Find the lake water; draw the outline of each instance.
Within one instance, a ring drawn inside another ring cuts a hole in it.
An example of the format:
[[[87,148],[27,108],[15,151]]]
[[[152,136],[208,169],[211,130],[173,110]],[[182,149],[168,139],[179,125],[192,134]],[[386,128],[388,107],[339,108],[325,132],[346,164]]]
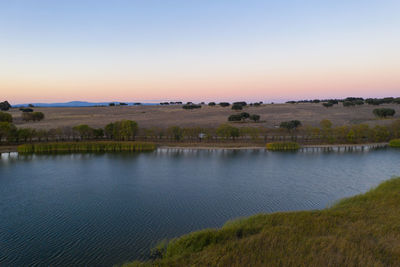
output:
[[[2,154],[0,160],[0,266],[50,265],[55,266],[74,265],[109,266],[127,261],[146,258],[150,248],[155,246],[158,241],[208,227],[220,227],[228,220],[263,212],[321,209],[331,205],[339,199],[361,193],[394,176],[400,176],[400,150],[385,149],[373,151],[337,152],[306,151],[294,153],[273,153],[262,150],[194,150],[160,149],[152,153],[132,154],[91,154],[35,155]]]

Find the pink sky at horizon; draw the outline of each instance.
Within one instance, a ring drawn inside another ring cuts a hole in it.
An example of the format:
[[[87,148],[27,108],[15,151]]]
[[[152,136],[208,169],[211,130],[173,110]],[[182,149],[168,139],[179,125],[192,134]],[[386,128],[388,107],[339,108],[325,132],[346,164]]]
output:
[[[390,0],[365,2],[360,0],[348,1],[263,1],[259,0],[239,1],[207,1],[195,2],[172,0],[168,3],[161,1],[123,1],[116,3],[105,1],[74,0],[54,2],[41,0],[35,1],[20,0],[0,2],[0,25],[7,25],[0,28],[0,83],[1,101],[6,100],[13,104],[25,103],[82,101],[99,102],[118,101],[133,102],[188,101],[249,101],[282,102],[289,100],[358,97],[400,97],[400,1]]]

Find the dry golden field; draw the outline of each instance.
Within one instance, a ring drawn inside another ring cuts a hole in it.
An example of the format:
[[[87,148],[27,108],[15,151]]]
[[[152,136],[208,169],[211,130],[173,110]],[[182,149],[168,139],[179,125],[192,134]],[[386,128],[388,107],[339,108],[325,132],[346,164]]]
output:
[[[378,119],[372,114],[373,109],[385,107],[396,109],[396,114],[394,120],[400,118],[400,105],[396,104],[387,104],[378,106],[366,105],[351,107],[344,107],[340,104],[330,108],[326,108],[319,104],[265,104],[259,107],[246,107],[241,111],[234,111],[229,107],[214,106],[216,107],[203,106],[201,109],[185,110],[180,105],[160,106],[126,106],[104,107],[70,107],[34,108],[35,111],[39,111],[45,113],[45,120],[38,122],[26,122],[22,121],[21,116],[22,112],[15,108],[8,111],[12,114],[15,124],[19,127],[25,127],[49,129],[65,126],[75,126],[81,124],[87,124],[92,127],[102,127],[111,122],[119,120],[126,119],[137,121],[140,127],[167,127],[175,125],[185,127],[199,126],[200,127],[215,127],[226,122],[229,115],[244,111],[253,114],[257,114],[261,116],[261,122],[257,123],[234,123],[239,126],[256,126],[273,127],[279,125],[280,122],[290,120],[300,120],[303,125],[307,125],[318,126],[321,119],[328,119],[332,121],[334,126],[366,123],[370,125],[390,123],[393,119]]]

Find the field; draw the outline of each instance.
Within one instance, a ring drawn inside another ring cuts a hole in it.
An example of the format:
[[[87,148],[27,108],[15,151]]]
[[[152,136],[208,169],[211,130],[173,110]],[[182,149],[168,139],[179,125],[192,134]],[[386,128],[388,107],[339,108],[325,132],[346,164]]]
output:
[[[81,124],[87,124],[92,127],[103,127],[107,124],[118,120],[127,119],[137,121],[140,127],[148,128],[153,127],[159,127],[164,128],[175,125],[183,127],[191,127],[195,126],[204,127],[214,127],[227,122],[227,117],[241,111],[234,111],[229,107],[224,108],[219,106],[212,107],[204,106],[200,109],[190,110],[185,110],[180,106],[126,106],[104,107],[73,107],[63,108],[59,107],[49,108],[34,108],[35,111],[39,111],[45,113],[45,120],[38,122],[24,122],[21,118],[21,111],[12,108],[9,112],[13,115],[14,123],[19,127],[29,127],[39,129],[48,129],[66,126],[75,126]],[[332,121],[334,126],[347,125],[365,123],[372,125],[390,123],[391,119],[379,120],[372,113],[373,109],[384,107],[392,108],[396,110],[396,114],[394,118],[400,118],[400,105],[396,104],[388,104],[377,106],[367,105],[351,107],[344,107],[340,104],[330,108],[326,108],[319,104],[307,104],[268,104],[257,107],[245,107],[243,111],[253,114],[257,114],[261,116],[261,121],[258,123],[235,123],[236,125],[274,127],[278,126],[282,121],[293,120],[299,120],[305,125],[318,126],[321,119],[328,119]]]
[[[400,229],[399,225],[400,215],[400,177],[385,182],[368,193],[343,200],[332,207],[321,211],[307,211],[265,214],[258,215],[228,223],[220,229],[209,229],[189,234],[174,240],[167,245],[161,245],[153,252],[154,256],[163,257],[152,262],[137,262],[124,265],[124,267],[143,266],[400,266]]]

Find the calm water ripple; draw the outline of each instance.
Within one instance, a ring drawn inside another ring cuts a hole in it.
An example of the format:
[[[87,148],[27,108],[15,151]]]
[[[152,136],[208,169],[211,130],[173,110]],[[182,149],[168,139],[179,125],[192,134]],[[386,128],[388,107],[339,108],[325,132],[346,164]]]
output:
[[[400,151],[387,149],[351,152],[347,151],[325,152],[313,149],[295,153],[272,153],[262,150],[226,150],[160,149],[152,153],[136,154],[94,154],[38,155],[22,156],[15,153],[0,155],[0,266],[88,266],[106,266],[148,257],[150,248],[161,240],[175,237],[198,229],[221,226],[228,220],[263,212],[320,209],[333,204],[339,199],[364,192],[382,181],[394,176],[400,176]]]

